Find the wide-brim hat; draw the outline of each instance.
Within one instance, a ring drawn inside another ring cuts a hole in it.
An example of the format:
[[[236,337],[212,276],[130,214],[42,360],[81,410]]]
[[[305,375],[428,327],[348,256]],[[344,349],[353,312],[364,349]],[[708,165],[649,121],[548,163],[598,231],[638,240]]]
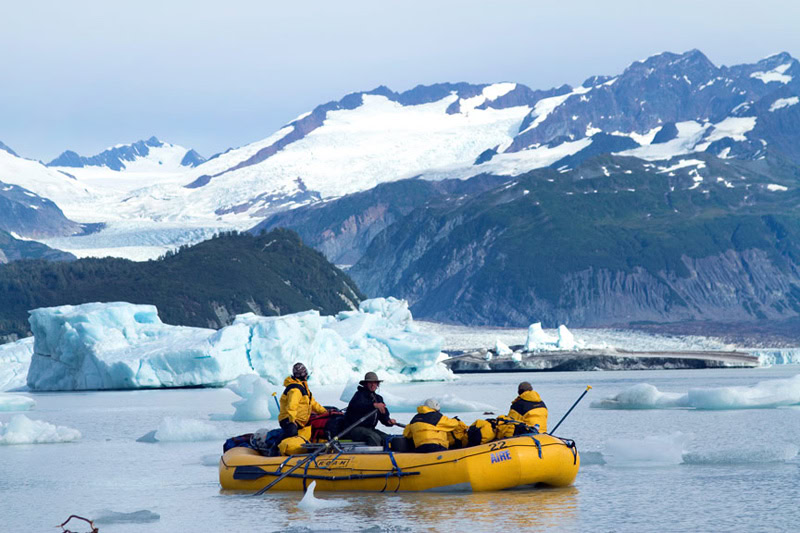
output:
[[[373,382],[381,383],[384,380],[380,380],[375,372],[367,372],[365,375],[364,379],[360,381],[360,385],[365,385],[366,383]]]

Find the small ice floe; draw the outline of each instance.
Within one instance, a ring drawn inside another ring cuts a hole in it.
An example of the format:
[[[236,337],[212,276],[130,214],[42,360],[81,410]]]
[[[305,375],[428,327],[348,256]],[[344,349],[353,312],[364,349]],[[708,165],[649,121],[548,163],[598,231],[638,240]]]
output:
[[[345,500],[335,500],[319,499],[314,496],[314,490],[316,485],[316,481],[313,481],[308,487],[304,496],[298,505],[298,508],[307,511],[313,511],[326,508],[347,506],[350,503]]]
[[[541,323],[537,322],[529,326],[528,333],[525,345],[524,350],[529,352],[538,351],[572,350],[584,348],[584,343],[576,340],[574,336],[565,325],[558,326],[558,335],[557,337],[546,334],[542,328]]]
[[[242,398],[232,403],[235,411],[231,419],[235,421],[258,421],[276,418],[279,413],[277,404],[272,397],[274,387],[266,380],[254,374],[244,374],[227,387]]]
[[[59,443],[76,441],[82,437],[78,430],[63,426],[58,426],[39,420],[32,420],[24,415],[16,415],[6,424],[0,422],[0,445],[28,444]]]
[[[8,391],[26,386],[27,378],[33,352],[34,337],[29,337],[10,343],[0,344],[0,391]]]
[[[677,407],[688,407],[688,395],[679,393],[670,393],[660,392],[655,386],[645,383],[640,383],[622,391],[613,397],[591,402],[591,408],[608,409],[663,409]]]
[[[194,419],[183,419],[170,417],[166,417],[162,421],[157,429],[150,432],[137,439],[137,442],[146,442],[150,443],[159,442],[185,442],[204,441],[224,439],[226,434],[222,429],[203,421]]]
[[[200,462],[203,466],[217,467],[220,463],[220,454],[209,454],[201,457]]]
[[[496,339],[495,346],[495,353],[499,356],[507,356],[512,354],[513,352],[508,346],[499,339]]]
[[[781,463],[791,461],[798,457],[798,446],[791,444],[778,444],[768,446],[724,449],[700,451],[682,454],[684,464],[701,465],[735,465],[769,463]]]
[[[602,452],[592,451],[584,451],[580,453],[580,458],[581,466],[596,465],[605,465],[606,462],[603,456]]]
[[[787,406],[800,405],[800,375],[787,379],[779,379],[764,381],[748,387],[740,386],[689,389],[688,393],[666,393],[649,384],[643,383],[635,385],[609,398],[593,402],[590,407],[604,409],[666,409],[680,407],[707,410],[730,410],[760,408],[774,408]]]
[[[641,439],[612,439],[607,442],[602,453],[603,460],[610,466],[635,467],[651,467],[677,465],[683,462],[684,449],[688,441],[688,436],[679,432],[670,435],[658,436],[648,436]]]
[[[788,379],[778,379],[759,382],[751,387],[738,386],[696,389],[689,389],[688,394],[689,404],[699,409],[718,410],[759,408],[772,408],[800,404],[800,374]]]
[[[160,520],[160,514],[147,510],[141,510],[130,512],[119,512],[107,509],[103,509],[95,513],[95,518],[91,521],[98,525],[103,525],[125,523],[152,523]]]
[[[444,394],[432,397],[438,400],[443,411],[468,412],[474,412],[495,411],[496,407],[480,402],[475,402],[462,399],[452,394]],[[402,397],[383,390],[378,390],[378,394],[382,396],[390,412],[396,413],[407,412],[415,412],[417,407],[424,402],[425,398],[415,400]],[[345,387],[340,397],[340,401],[349,403],[358,386],[358,382],[349,382]]]
[[[0,392],[0,412],[5,411],[24,411],[32,409],[36,404],[35,400],[27,396]]]

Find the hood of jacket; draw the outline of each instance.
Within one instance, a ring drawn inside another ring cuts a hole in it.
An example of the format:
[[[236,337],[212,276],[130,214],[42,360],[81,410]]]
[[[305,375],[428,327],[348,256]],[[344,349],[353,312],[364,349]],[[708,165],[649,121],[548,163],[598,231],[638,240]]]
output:
[[[283,385],[286,387],[292,384],[298,384],[302,386],[307,390],[308,390],[308,388],[307,381],[300,380],[291,376],[288,376],[284,381]]]
[[[517,397],[520,399],[533,402],[538,402],[542,401],[540,395],[535,391],[525,391]]]

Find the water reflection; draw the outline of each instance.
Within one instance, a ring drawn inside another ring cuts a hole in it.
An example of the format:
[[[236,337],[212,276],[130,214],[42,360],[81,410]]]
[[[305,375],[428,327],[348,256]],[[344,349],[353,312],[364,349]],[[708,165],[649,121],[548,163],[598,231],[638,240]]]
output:
[[[393,531],[438,529],[442,530],[491,531],[506,528],[534,531],[557,528],[561,530],[579,530],[578,503],[579,490],[575,486],[564,488],[533,488],[481,493],[401,493],[391,494],[322,492],[315,495],[321,499],[345,500],[349,504],[340,508],[326,508],[308,512],[297,507],[303,495],[299,493],[275,493],[261,498],[243,495],[232,497],[252,500],[240,503],[249,507],[254,503],[263,508],[270,508],[273,519],[269,525],[276,530],[297,529],[312,531],[388,530]]]

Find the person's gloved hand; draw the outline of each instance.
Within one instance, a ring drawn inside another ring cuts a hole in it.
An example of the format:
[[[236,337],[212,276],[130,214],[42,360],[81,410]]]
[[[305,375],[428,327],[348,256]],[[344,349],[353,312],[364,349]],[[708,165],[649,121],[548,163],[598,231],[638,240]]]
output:
[[[283,419],[285,420],[280,421],[280,425],[284,432],[284,438],[293,437],[298,435],[298,431],[297,425],[293,422],[288,421],[288,419]]]

